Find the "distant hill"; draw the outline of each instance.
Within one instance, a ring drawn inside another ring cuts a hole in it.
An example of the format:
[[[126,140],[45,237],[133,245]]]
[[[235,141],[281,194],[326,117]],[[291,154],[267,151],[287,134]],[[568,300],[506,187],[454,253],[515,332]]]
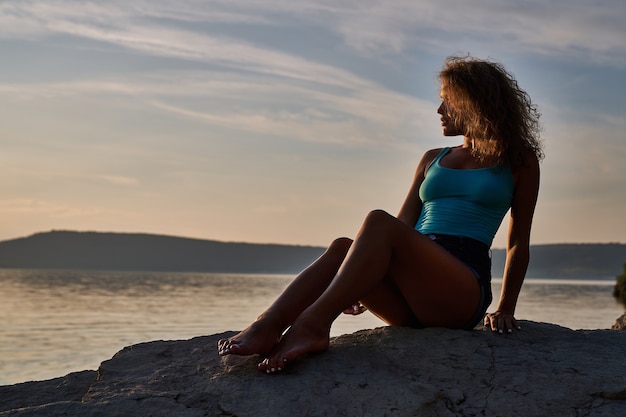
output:
[[[530,249],[530,262],[526,276],[532,278],[595,279],[615,279],[623,270],[623,266],[626,262],[626,244],[614,243],[601,244],[597,243],[587,244],[556,244],[532,245]],[[492,254],[492,269],[494,277],[501,277],[504,269],[505,249],[493,249]]]
[[[322,254],[323,249],[318,247],[265,244],[234,243],[145,234],[102,233],[92,232],[52,231],[22,238],[0,242],[0,268],[72,269],[107,270],[175,271],[182,272],[189,271],[257,273],[290,273],[301,269]]]
[[[0,242],[0,268],[65,269],[200,272],[263,273],[297,273],[323,253],[323,247],[265,244],[235,243],[146,234],[52,231]],[[626,244],[609,243],[605,244],[564,244],[536,245],[531,247],[531,261],[527,275],[531,278],[611,279],[620,274],[626,261]],[[494,277],[500,277],[504,268],[505,250],[495,248],[492,252]]]

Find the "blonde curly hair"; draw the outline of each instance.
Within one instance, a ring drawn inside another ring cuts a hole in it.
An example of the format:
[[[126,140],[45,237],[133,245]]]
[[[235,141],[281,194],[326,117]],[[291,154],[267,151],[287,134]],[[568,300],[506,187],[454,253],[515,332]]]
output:
[[[452,115],[465,127],[465,135],[473,141],[472,153],[477,159],[487,164],[496,164],[501,166],[509,164],[514,168],[524,165],[528,157],[533,156],[539,160],[544,156],[539,138],[541,129],[539,121],[540,113],[526,92],[520,88],[516,80],[500,63],[477,59],[470,56],[450,56],[446,60],[443,68],[438,75],[449,101],[448,106],[452,111]]]

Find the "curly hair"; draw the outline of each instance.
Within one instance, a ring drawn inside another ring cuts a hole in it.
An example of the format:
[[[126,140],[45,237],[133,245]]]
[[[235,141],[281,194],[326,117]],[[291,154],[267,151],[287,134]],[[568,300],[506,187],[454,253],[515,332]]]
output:
[[[529,156],[533,155],[539,160],[544,157],[539,136],[541,128],[539,123],[540,113],[526,92],[520,88],[516,80],[500,63],[477,59],[470,56],[452,56],[447,58],[439,76],[446,93],[453,115],[465,128],[465,135],[473,141],[472,154],[482,162],[500,165],[510,164],[515,168],[523,165]]]

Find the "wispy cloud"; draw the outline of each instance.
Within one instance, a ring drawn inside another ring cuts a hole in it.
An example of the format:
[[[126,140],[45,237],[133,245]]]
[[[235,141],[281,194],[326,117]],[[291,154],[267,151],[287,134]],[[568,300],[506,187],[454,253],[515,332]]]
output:
[[[109,7],[115,11],[101,12],[101,6],[83,5],[82,13],[74,9],[63,14],[65,2],[57,2],[55,8],[26,2],[22,12],[34,20],[44,20],[48,30],[116,45],[151,55],[204,62],[218,68],[198,74],[166,74],[173,79],[186,80],[181,83],[173,83],[160,75],[142,74],[143,79],[128,81],[110,80],[86,81],[30,86],[17,85],[1,86],[2,90],[15,92],[18,96],[83,93],[98,92],[139,95],[155,98],[149,102],[161,109],[208,123],[226,124],[244,129],[276,134],[283,131],[304,139],[307,133],[296,127],[313,122],[322,130],[317,135],[311,134],[307,140],[324,140],[350,142],[356,137],[367,138],[366,131],[377,125],[385,129],[404,123],[413,128],[421,121],[420,113],[433,113],[432,105],[388,89],[345,69],[316,62],[291,53],[266,48],[236,38],[210,35],[176,27],[168,27],[152,22],[136,25],[131,24],[132,16],[123,16],[121,3]],[[233,103],[246,103],[247,110],[238,109],[231,115],[227,111],[209,112],[182,105],[171,97],[195,96],[200,95],[208,99],[220,99],[226,109]],[[162,4],[134,3],[134,8],[127,13],[163,15]],[[199,4],[192,2],[183,4],[189,12],[176,14],[185,18],[202,16],[204,13],[192,13]],[[14,16],[19,3],[12,3]],[[281,103],[280,108],[272,109],[274,103]],[[225,5],[219,2],[208,7]],[[234,20],[248,20],[243,17]]]
[[[106,182],[114,185],[125,186],[136,186],[140,183],[138,179],[130,177],[113,175],[105,175],[98,177],[102,180]]]
[[[212,24],[285,25],[294,24],[283,18],[288,16],[342,36],[346,44],[365,54],[375,52],[402,53],[422,47],[433,48],[445,45],[446,50],[455,50],[459,38],[480,40],[497,33],[497,39],[489,39],[505,47],[513,45],[544,54],[571,54],[623,67],[626,63],[619,55],[625,50],[626,29],[621,18],[626,14],[626,4],[620,0],[603,1],[599,4],[581,0],[574,0],[506,2],[490,0],[477,3],[460,0],[442,0],[438,2],[392,1],[377,0],[332,2],[322,0],[300,1],[274,0],[252,1],[179,1],[175,7],[168,1],[110,1],[106,3],[59,1],[37,2],[24,0],[3,2],[0,6],[0,24],[4,35],[62,33],[112,43],[150,53],[190,58],[209,58],[229,62],[258,63],[256,51],[243,44],[208,36]],[[265,62],[273,60],[276,56],[267,56]]]
[[[5,213],[14,214],[32,214],[48,216],[54,218],[62,218],[85,217],[101,214],[102,210],[93,207],[89,208],[83,208],[68,204],[64,204],[53,201],[28,198],[14,198],[12,199],[0,199],[0,211]]]
[[[398,53],[422,47],[429,49],[442,47],[446,50],[454,50],[461,39],[478,45],[488,39],[492,49],[499,44],[501,51],[514,46],[519,53],[521,48],[541,54],[573,55],[577,58],[585,58],[622,67],[626,66],[623,56],[626,46],[623,41],[626,37],[626,28],[623,24],[623,17],[626,13],[626,4],[618,0],[593,3],[583,0],[575,0],[504,2],[496,0],[477,2],[469,2],[461,0],[444,0],[436,2],[392,2],[378,1],[362,2],[351,12],[344,13],[338,24],[339,30],[349,44],[360,50],[372,49]]]
[[[158,72],[114,79],[87,80],[39,84],[0,84],[0,91],[15,100],[22,101],[86,96],[101,97],[105,95],[122,97],[127,96],[140,100],[146,106],[201,123],[256,134],[265,134],[310,142],[335,143],[350,146],[400,146],[413,140],[417,130],[436,132],[425,128],[427,119],[435,120],[435,105],[431,102],[387,89],[376,83],[330,67],[324,69],[328,75],[319,77],[310,76],[318,80],[302,83],[276,82],[275,78],[262,74],[258,75],[204,71],[200,72]],[[307,62],[303,60],[301,68],[307,73]],[[342,86],[337,86],[338,78],[343,80]],[[315,73],[315,67],[309,71]]]

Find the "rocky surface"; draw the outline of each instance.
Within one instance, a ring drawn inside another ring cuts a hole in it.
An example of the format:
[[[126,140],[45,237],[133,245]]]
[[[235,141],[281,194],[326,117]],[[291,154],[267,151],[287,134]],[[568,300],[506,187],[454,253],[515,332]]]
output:
[[[86,371],[51,380],[0,387],[0,416],[83,416],[238,416],[360,416],[551,416],[626,416],[626,332],[610,330],[576,331],[544,323],[522,322],[523,330],[512,335],[499,335],[480,329],[472,331],[437,329],[379,328],[333,338],[328,353],[309,356],[295,363],[282,374],[268,375],[256,371],[257,357],[219,357],[216,353],[216,341],[230,333],[196,338],[184,341],[157,341],[128,347],[100,365],[99,371]]]
[[[612,327],[613,330],[619,330],[621,331],[626,330],[626,313],[625,313],[617,319],[615,324]]]

